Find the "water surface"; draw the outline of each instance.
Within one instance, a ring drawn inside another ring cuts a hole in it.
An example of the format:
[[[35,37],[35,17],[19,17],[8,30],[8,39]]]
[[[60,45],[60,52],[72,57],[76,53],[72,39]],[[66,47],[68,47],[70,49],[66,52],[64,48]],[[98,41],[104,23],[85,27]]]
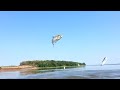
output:
[[[20,72],[22,71],[8,72],[0,72],[0,79],[120,79],[120,65],[110,65],[98,66],[100,65],[96,66],[94,65],[92,66],[88,66],[77,68],[61,69],[55,69],[45,70],[41,70],[28,71],[26,72],[24,71]]]

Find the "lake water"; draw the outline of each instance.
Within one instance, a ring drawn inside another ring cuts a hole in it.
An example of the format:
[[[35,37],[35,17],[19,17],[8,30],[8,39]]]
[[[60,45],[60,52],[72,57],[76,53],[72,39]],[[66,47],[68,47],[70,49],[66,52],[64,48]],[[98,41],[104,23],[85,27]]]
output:
[[[0,72],[0,79],[120,79],[120,65],[107,65],[101,66],[97,65],[99,66],[95,65],[97,66],[93,65],[95,66],[87,66],[79,68],[75,68],[63,69],[57,69],[45,70],[41,70],[25,72],[21,71],[23,72],[20,71],[10,72]]]

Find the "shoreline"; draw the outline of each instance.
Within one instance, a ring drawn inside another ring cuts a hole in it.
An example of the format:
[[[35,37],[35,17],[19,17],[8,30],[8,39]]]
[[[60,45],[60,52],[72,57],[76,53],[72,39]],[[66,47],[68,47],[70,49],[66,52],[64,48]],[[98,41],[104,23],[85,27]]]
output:
[[[1,66],[0,71],[1,72],[7,72],[12,71],[10,72],[15,71],[28,70],[35,70],[39,68],[31,66],[25,65],[21,66]]]
[[[85,65],[77,66],[64,66],[50,67],[36,67],[28,65],[23,65],[21,66],[3,66],[0,68],[0,72],[7,72],[20,71],[34,70],[40,70],[53,69],[60,69],[71,68],[76,68],[84,66]],[[65,67],[66,68],[64,68],[64,67]]]

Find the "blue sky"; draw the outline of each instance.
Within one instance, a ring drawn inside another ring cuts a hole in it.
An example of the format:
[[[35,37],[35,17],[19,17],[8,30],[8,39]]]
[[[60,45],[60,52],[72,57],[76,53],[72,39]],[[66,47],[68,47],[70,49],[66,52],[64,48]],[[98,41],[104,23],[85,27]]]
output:
[[[31,60],[49,60],[53,59],[58,60],[67,60],[71,61],[84,62],[87,64],[100,64],[103,58],[106,56],[108,57],[108,63],[120,63],[120,55],[119,57],[120,51],[120,12],[118,11],[1,11],[0,14],[0,66],[9,65],[19,65],[20,61]],[[63,38],[55,44],[54,48],[51,43],[52,36],[56,35],[59,34],[63,35]]]

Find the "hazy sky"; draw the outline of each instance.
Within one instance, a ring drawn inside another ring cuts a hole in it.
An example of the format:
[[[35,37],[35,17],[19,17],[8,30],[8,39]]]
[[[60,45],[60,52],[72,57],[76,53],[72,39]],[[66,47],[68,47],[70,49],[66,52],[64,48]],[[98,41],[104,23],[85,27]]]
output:
[[[110,11],[112,12],[106,11],[1,11],[0,14],[0,66],[3,65],[19,65],[20,61],[31,60],[53,60],[51,59],[60,60],[67,60],[71,61],[84,62],[87,64],[100,64],[103,58],[106,56],[108,57],[108,62],[106,63],[120,63],[120,12],[118,11]],[[56,35],[59,34],[63,35],[63,38],[55,44],[54,48],[51,42],[52,36]]]

